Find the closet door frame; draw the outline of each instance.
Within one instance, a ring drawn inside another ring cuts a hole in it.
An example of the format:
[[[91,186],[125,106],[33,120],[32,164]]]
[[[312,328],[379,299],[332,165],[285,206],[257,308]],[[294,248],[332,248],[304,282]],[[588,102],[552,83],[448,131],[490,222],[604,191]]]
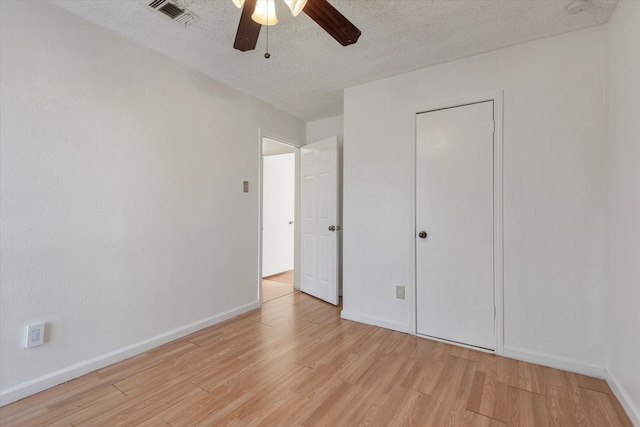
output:
[[[417,287],[417,278],[416,237],[419,230],[416,229],[416,192],[417,150],[416,119],[418,114],[431,111],[487,101],[493,101],[495,127],[494,142],[494,250],[494,300],[496,312],[495,317],[495,349],[492,353],[503,355],[504,339],[504,277],[503,202],[503,101],[504,91],[494,91],[467,95],[454,98],[448,98],[411,106],[408,116],[412,139],[412,160],[410,165],[412,176],[412,218],[408,232],[412,261],[412,268],[411,275],[413,283],[407,290],[411,292],[411,317],[412,333],[417,336],[417,301],[416,297]],[[479,350],[475,347],[462,345],[462,346]],[[428,338],[438,341],[436,338]]]

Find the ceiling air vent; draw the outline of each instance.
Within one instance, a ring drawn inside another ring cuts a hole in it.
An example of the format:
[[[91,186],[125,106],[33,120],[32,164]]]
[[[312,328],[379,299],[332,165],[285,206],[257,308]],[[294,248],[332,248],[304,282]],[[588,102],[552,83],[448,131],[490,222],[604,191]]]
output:
[[[192,24],[196,20],[196,16],[178,3],[167,0],[154,0],[147,5],[175,22],[185,26]]]

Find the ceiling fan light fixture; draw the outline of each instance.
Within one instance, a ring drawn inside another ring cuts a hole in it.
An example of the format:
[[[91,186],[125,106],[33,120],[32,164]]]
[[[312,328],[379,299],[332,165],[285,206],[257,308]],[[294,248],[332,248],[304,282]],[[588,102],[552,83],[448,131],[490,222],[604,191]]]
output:
[[[236,7],[240,9],[242,8],[245,0],[232,0]]]
[[[287,5],[291,11],[293,16],[297,16],[304,8],[307,2],[307,0],[284,0],[284,1]]]
[[[262,25],[272,26],[277,24],[278,20],[276,14],[275,5],[274,0],[257,0],[255,9],[251,17],[254,21]]]

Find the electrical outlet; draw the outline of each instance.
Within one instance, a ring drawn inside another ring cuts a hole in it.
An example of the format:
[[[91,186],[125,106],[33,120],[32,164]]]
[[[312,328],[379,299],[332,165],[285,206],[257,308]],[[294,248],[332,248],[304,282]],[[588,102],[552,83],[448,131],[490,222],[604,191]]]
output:
[[[248,193],[249,191],[249,181],[243,181],[243,192]]]
[[[41,345],[44,343],[45,324],[34,325],[28,326],[27,331],[26,343],[26,347],[29,348]]]
[[[405,286],[401,285],[396,285],[396,298],[404,300],[405,298]]]

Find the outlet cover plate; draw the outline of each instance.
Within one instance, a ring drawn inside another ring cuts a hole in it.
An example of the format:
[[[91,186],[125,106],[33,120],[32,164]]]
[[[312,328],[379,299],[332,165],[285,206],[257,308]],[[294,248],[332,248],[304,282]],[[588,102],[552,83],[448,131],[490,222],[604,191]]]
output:
[[[396,285],[396,298],[404,300],[405,298],[405,286],[401,285]]]
[[[39,324],[33,325],[28,326],[27,331],[26,343],[26,347],[29,348],[41,345],[44,343],[45,324]]]

